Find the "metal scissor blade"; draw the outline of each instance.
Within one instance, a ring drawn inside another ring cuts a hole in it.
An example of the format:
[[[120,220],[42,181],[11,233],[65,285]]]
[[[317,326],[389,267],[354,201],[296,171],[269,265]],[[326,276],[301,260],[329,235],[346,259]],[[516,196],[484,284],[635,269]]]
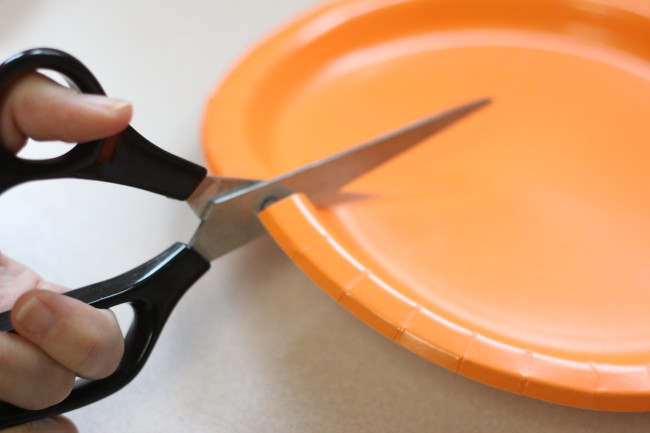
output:
[[[294,192],[300,192],[308,195],[311,201],[319,205],[321,200],[336,192],[345,185],[421,142],[450,125],[490,102],[488,98],[477,101],[454,108],[361,145],[306,166],[276,178],[275,181],[281,183]]]
[[[227,192],[231,192],[237,189],[252,185],[260,182],[259,180],[240,178],[217,176],[207,176],[199,185],[187,200],[188,204],[200,218],[209,203],[211,198]]]
[[[257,217],[257,213],[270,203],[296,193],[303,193],[316,203],[339,190],[342,186],[359,177],[490,102],[489,99],[482,99],[444,112],[435,116],[372,141],[267,181],[255,182],[232,191],[223,193],[211,199],[202,212],[202,221],[189,245],[208,260],[212,260],[247,243],[265,232]]]

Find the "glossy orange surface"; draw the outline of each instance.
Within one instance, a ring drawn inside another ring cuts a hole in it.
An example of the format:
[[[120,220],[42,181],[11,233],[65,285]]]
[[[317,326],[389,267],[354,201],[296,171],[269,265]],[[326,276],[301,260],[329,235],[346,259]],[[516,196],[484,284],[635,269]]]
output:
[[[416,353],[467,376],[512,392],[569,405],[602,410],[650,410],[650,184],[650,3],[643,0],[608,2],[597,0],[349,0],[328,4],[298,19],[264,41],[237,66],[212,96],[206,111],[204,141],[210,165],[216,174],[265,178],[290,170],[441,110],[487,95],[494,103],[345,189],[371,196],[321,209],[314,209],[304,197],[292,197],[265,210],[261,218],[281,246],[321,287],[369,325]]]

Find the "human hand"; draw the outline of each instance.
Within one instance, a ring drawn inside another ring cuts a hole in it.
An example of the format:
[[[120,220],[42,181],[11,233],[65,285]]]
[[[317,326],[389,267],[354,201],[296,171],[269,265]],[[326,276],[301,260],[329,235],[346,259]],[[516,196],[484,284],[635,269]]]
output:
[[[76,376],[93,379],[106,377],[116,370],[124,350],[123,339],[115,316],[108,310],[95,309],[77,300],[61,295],[66,289],[42,280],[35,272],[8,257],[0,254],[0,312],[13,308],[11,319],[17,334],[0,333],[0,400],[31,410],[41,409],[57,403],[65,398],[71,390]],[[113,135],[126,128],[133,113],[130,103],[97,95],[79,94],[73,90],[59,85],[39,74],[33,72],[18,79],[0,96],[0,145],[13,152],[18,152],[29,138],[37,140],[57,140],[69,142],[84,142]],[[75,426],[64,417],[56,417],[4,430],[11,433],[42,432],[77,432]]]

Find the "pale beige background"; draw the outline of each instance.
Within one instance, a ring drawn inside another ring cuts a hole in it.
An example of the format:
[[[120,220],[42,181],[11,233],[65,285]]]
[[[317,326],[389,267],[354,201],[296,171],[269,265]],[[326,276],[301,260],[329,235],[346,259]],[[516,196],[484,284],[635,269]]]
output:
[[[372,331],[319,290],[266,238],[220,259],[180,303],[144,371],[130,386],[112,397],[71,414],[82,432],[441,432],[640,432],[650,430],[650,414],[599,413],[557,406],[502,392],[460,377],[415,356]],[[89,65],[111,95],[131,99],[135,105],[134,127],[160,146],[197,162],[202,162],[199,133],[204,102],[216,83],[245,51],[264,35],[298,13],[315,5],[317,0],[186,0],[177,2],[146,0],[93,1],[53,0],[0,0],[0,58],[34,46],[51,46],[67,50]],[[88,182],[58,181],[24,186],[0,197],[0,249],[36,267],[47,278],[74,287],[111,277],[141,263],[174,242],[188,240],[197,222],[184,204],[126,188]]]

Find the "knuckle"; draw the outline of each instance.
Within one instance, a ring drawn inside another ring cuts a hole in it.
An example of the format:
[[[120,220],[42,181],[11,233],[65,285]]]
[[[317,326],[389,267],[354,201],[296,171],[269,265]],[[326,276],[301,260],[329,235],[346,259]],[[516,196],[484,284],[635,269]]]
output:
[[[75,374],[59,364],[46,354],[18,335],[1,333],[0,338],[0,395],[4,401],[29,410],[40,410],[61,402],[68,396],[74,386]]]
[[[40,395],[34,398],[34,402],[35,408],[30,408],[33,410],[38,410],[46,408],[59,403],[67,398],[70,394],[74,385],[76,377],[73,373],[60,368],[52,376],[47,379],[49,383],[45,390],[39,393]]]
[[[72,361],[71,368],[78,373],[88,376],[93,375],[93,371],[98,368],[97,364],[102,361],[98,355],[100,344],[96,336],[86,336],[78,340],[76,351],[77,355]]]
[[[50,368],[45,368],[41,370],[41,380],[36,380],[33,382],[34,386],[34,391],[30,393],[30,398],[20,405],[27,410],[40,410],[59,403],[67,398],[72,390],[76,377],[72,372],[53,364]]]
[[[87,379],[101,379],[113,373],[117,367],[122,356],[123,350],[123,341],[116,322],[114,318],[109,317],[101,319],[92,327],[92,331],[85,333],[79,339],[77,346],[77,356],[72,362],[71,369]],[[107,311],[98,311],[103,315],[113,314]]]

